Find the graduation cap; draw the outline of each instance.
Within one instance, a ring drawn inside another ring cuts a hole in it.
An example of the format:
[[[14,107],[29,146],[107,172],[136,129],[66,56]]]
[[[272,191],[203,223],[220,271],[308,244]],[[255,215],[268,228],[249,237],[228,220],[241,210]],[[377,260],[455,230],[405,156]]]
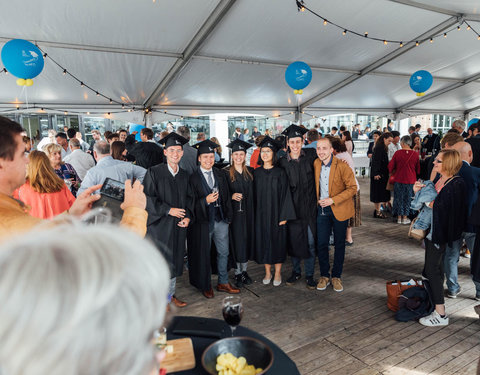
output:
[[[281,133],[286,136],[290,139],[290,138],[299,137],[303,138],[303,135],[308,132],[308,130],[297,125],[293,124],[292,124]]]
[[[267,147],[271,149],[272,149],[272,151],[276,152],[281,148],[280,146],[275,140],[268,136],[265,136],[265,137],[259,145],[258,145],[260,148]]]
[[[174,132],[171,132],[165,137],[159,141],[159,143],[164,145],[165,149],[171,146],[182,146],[182,149],[184,144],[188,143],[188,140],[178,134]]]
[[[227,147],[232,149],[232,152],[241,151],[245,151],[252,146],[250,143],[243,141],[239,139],[235,139],[234,141],[230,142],[227,146]]]
[[[220,146],[219,145],[215,143],[208,139],[194,145],[192,146],[198,150],[197,156],[198,155],[210,153],[215,153],[215,149]]]

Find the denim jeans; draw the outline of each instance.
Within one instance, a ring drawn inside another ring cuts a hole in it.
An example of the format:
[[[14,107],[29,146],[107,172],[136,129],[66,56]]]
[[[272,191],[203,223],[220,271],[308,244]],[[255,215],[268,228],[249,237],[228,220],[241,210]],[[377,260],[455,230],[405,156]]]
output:
[[[174,277],[170,279],[169,294],[170,298],[171,297],[176,294],[176,277]]]
[[[305,274],[307,278],[313,277],[314,273],[315,261],[315,243],[313,234],[309,226],[308,229],[308,242],[310,257],[304,260],[305,270]],[[293,267],[293,271],[298,274],[301,274],[301,258],[295,257],[291,257]]]
[[[335,250],[333,266],[331,276],[335,278],[341,278],[345,254],[345,244],[346,232],[348,224],[348,220],[342,221],[338,221],[335,217],[330,207],[325,207],[323,210],[324,215],[322,215],[322,210],[318,209],[317,220],[317,231],[318,245],[317,252],[320,268],[320,273],[322,277],[330,277],[329,246],[329,239],[333,227],[334,241],[334,246]]]
[[[247,267],[248,263],[247,262],[241,263],[237,262],[236,265],[235,271],[235,275],[239,275],[247,271]]]
[[[473,253],[475,239],[476,235],[473,233],[464,232],[459,240],[453,242],[451,247],[447,245],[446,248],[444,263],[444,267],[446,276],[446,280],[448,291],[451,293],[457,293],[461,287],[458,283],[458,263],[460,255],[461,245],[462,247],[463,240],[465,240],[468,249]],[[476,294],[480,296],[480,283],[474,281],[476,289]],[[471,266],[471,259],[470,261],[470,268]]]
[[[217,252],[218,284],[224,284],[228,283],[228,273],[227,269],[228,265],[229,247],[229,236],[228,225],[225,221],[214,222],[214,226],[212,231],[210,231],[210,242],[213,240],[215,244]]]

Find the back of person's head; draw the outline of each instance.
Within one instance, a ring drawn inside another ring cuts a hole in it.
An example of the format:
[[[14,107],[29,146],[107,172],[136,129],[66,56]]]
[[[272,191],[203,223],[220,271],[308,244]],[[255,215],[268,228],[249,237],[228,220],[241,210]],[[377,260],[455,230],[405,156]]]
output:
[[[5,117],[0,117],[0,159],[11,161],[15,158],[15,152],[17,148],[17,143],[16,138],[24,131],[22,127],[17,123]]]
[[[60,138],[66,141],[68,140],[67,136],[68,135],[63,132],[60,132],[55,135],[57,136],[55,137]]]
[[[111,134],[107,134],[109,135],[105,137],[106,140],[111,142],[115,140],[113,139],[119,138],[119,135],[116,133],[109,133]]]
[[[121,141],[115,141],[110,145],[111,151],[111,155],[113,159],[120,160],[124,161],[125,159],[123,152],[125,151],[126,147],[125,148],[125,143]]]
[[[59,145],[54,143],[50,143],[43,147],[42,151],[46,153],[48,155],[46,156],[51,156],[53,153],[62,151],[62,147]]]
[[[260,144],[264,139],[265,137],[265,135],[261,135],[257,137],[256,136],[254,143],[255,141],[255,144],[258,148]]]
[[[343,125],[341,126],[340,127],[340,132],[342,132],[342,133],[346,131],[346,127]]]
[[[462,166],[462,159],[460,154],[457,150],[453,149],[446,149],[439,151],[442,155],[442,172],[448,175],[452,176],[457,174],[460,170]]]
[[[67,135],[69,139],[75,138],[76,134],[76,130],[72,128],[69,128],[67,131]]]
[[[77,138],[73,137],[74,138],[70,138],[69,143],[70,147],[73,148],[77,149],[80,148],[80,142]]]
[[[421,129],[421,125],[420,124],[416,124],[415,127],[415,128],[417,131]]]
[[[30,137],[26,136],[23,136],[22,139],[25,144],[27,144],[31,142],[31,141]]]
[[[402,137],[401,136],[400,143],[410,147],[412,147],[413,141],[412,137],[408,135],[406,135]],[[393,135],[393,132],[392,133]]]
[[[108,139],[108,137],[112,134],[114,134],[110,131],[105,131],[104,134],[104,138],[107,139]],[[100,132],[97,133],[100,134]]]
[[[177,128],[176,132],[183,137],[188,140],[190,140],[190,129],[188,127],[184,126],[181,126]]]
[[[409,132],[415,132],[415,130],[416,130],[414,126],[410,126],[408,129]]]
[[[278,135],[275,139],[276,143],[283,149],[286,148],[286,137],[283,135]]]
[[[327,136],[329,137],[325,137],[330,140],[332,147],[336,153],[340,153],[347,152],[347,148],[344,141],[339,138],[335,137],[333,137]]]
[[[17,237],[2,245],[0,253],[0,298],[2,305],[0,312],[0,336],[2,340],[0,359],[2,374],[16,375],[36,373],[54,375],[77,374],[127,374],[142,375],[149,374],[155,367],[155,350],[151,340],[153,331],[164,324],[170,275],[168,266],[154,245],[126,230],[111,226],[86,226],[78,224],[69,224],[34,232],[26,236]]]
[[[331,128],[332,131],[337,131],[338,129],[338,128],[334,126],[334,127]]]
[[[97,141],[94,145],[94,151],[99,155],[109,155],[110,153],[110,145],[107,141],[99,140],[101,141]]]
[[[57,176],[50,163],[48,156],[43,151],[32,151],[29,155],[29,162],[27,166],[27,178],[29,183],[33,190],[39,193],[52,193],[61,191],[64,185],[64,181],[59,177]]]
[[[463,141],[455,144],[452,148],[456,150],[460,153],[462,160],[466,161],[469,163],[471,163],[473,159],[473,154],[471,146],[468,142]]]
[[[320,137],[319,133],[317,129],[311,129],[307,132],[306,136],[308,141],[311,142],[317,141]]]
[[[443,137],[440,142],[441,146],[442,149],[446,148],[451,147],[457,143],[463,141],[463,137],[459,134],[456,132],[447,132]]]
[[[49,138],[53,138],[55,137],[57,133],[56,130],[52,129],[49,129],[47,133]]]
[[[141,134],[143,134],[147,139],[148,140],[152,140],[154,136],[153,130],[149,128],[142,128],[141,130]]]
[[[163,131],[161,132],[159,137],[160,139],[161,140],[166,137],[170,134],[169,132],[165,130],[166,131]]]

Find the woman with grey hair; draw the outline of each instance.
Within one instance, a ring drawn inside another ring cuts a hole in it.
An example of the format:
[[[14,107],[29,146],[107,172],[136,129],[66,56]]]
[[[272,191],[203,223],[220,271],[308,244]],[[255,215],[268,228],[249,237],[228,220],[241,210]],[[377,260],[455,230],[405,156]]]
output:
[[[420,171],[419,154],[411,149],[412,143],[411,136],[405,135],[400,140],[401,149],[395,152],[392,159],[389,163],[388,167],[394,181],[394,198],[392,214],[397,216],[397,224],[410,224],[411,220],[407,217],[410,213],[410,205],[413,194],[413,186]]]
[[[167,305],[167,298],[170,275],[168,265],[154,246],[132,233],[112,226],[87,226],[70,224],[31,233],[27,236],[14,238],[0,247],[0,336],[2,340],[0,347],[0,374],[17,375],[39,374],[60,375],[100,374],[107,375],[146,375],[156,370],[155,350],[151,343],[154,330],[162,326]]]

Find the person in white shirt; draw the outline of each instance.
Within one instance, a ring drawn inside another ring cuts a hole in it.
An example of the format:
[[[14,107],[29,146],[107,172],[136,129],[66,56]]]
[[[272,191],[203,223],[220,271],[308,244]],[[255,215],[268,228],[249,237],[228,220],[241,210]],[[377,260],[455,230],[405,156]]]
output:
[[[45,146],[51,143],[56,143],[55,137],[57,133],[54,129],[49,129],[48,132],[48,136],[43,138],[42,139],[37,146],[37,150],[42,151]]]
[[[400,144],[400,133],[397,131],[392,131],[393,139],[391,143],[389,144],[388,149],[388,160],[391,161],[395,152],[398,150],[402,149],[401,145]]]
[[[81,150],[85,152],[89,151],[90,145],[82,139],[82,133],[80,132],[76,132],[75,138],[78,140],[79,140]]]
[[[95,162],[92,156],[83,151],[80,147],[80,141],[76,138],[72,138],[69,142],[69,146],[72,154],[66,156],[64,160],[67,163],[69,163],[73,166],[82,182],[86,174],[89,169],[95,166]]]
[[[61,132],[59,134],[58,132],[55,138],[56,139],[56,143],[60,145],[62,148],[61,152],[62,160],[64,160],[66,156],[70,154],[71,152],[70,148],[68,146],[68,141],[67,136],[65,133]]]

